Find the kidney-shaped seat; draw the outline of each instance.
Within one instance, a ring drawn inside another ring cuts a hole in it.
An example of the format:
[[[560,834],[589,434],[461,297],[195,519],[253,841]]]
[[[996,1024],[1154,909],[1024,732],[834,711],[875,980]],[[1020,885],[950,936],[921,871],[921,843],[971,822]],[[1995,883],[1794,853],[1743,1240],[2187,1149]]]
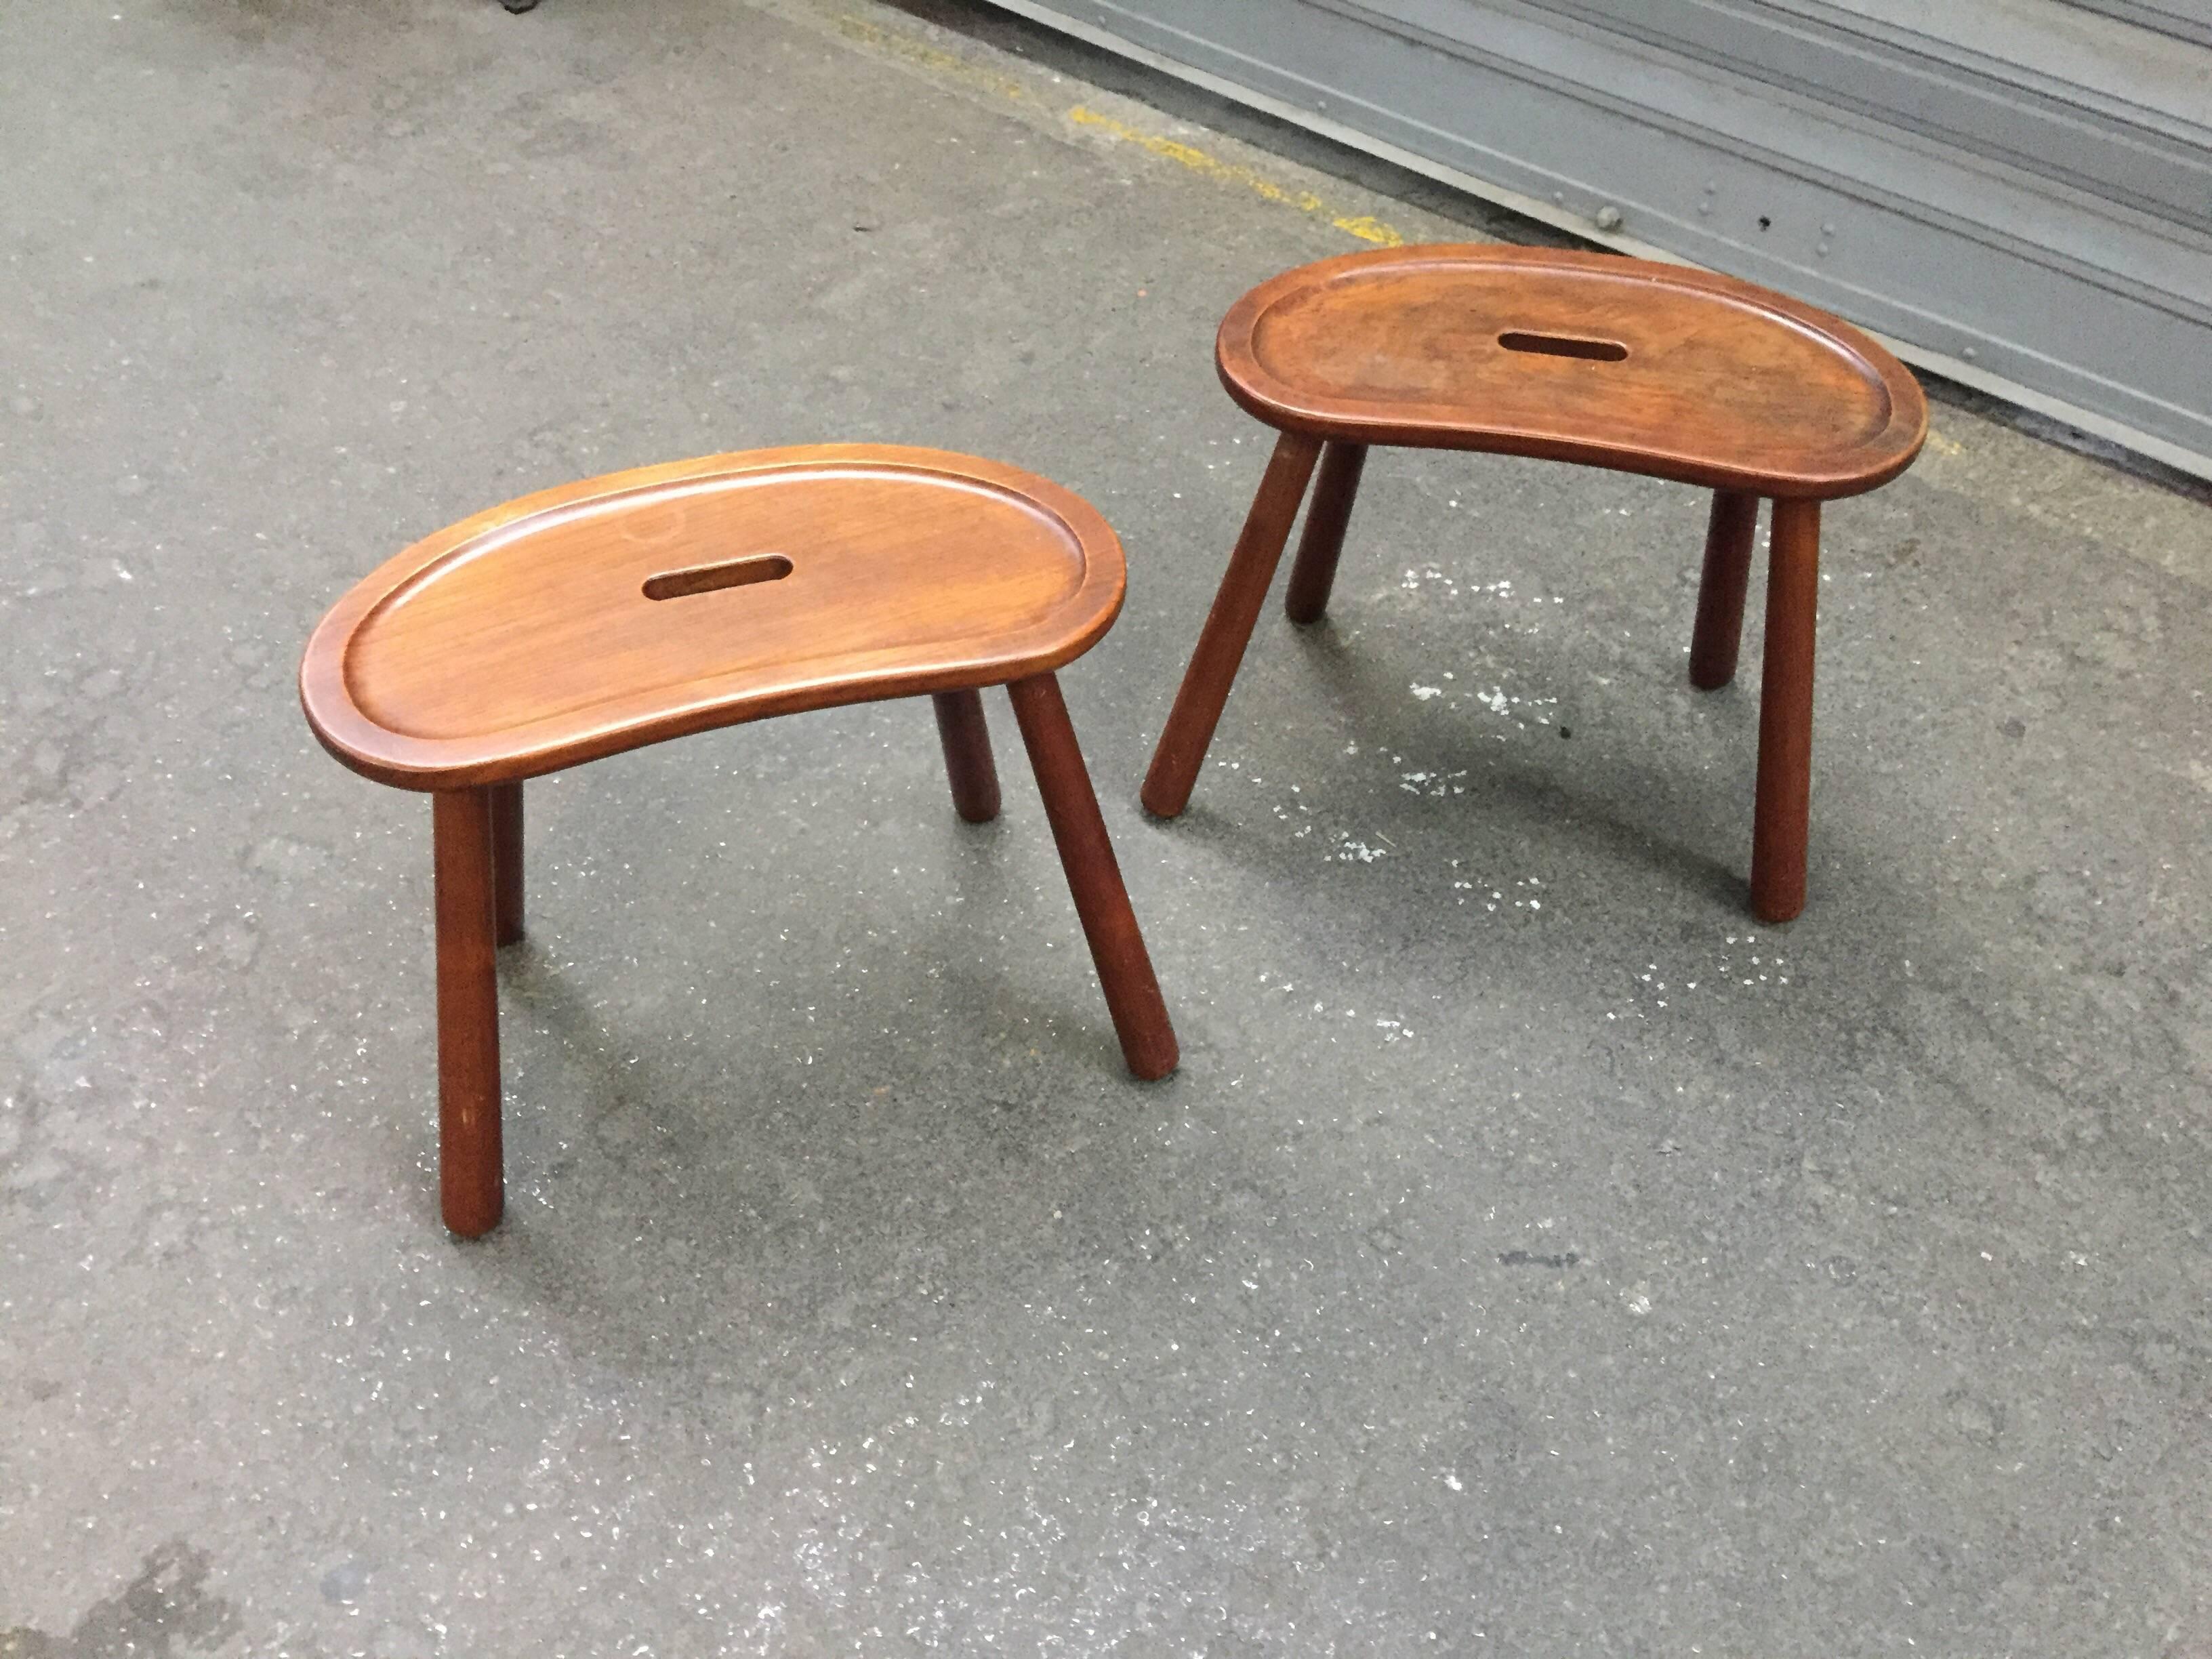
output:
[[[1911,463],[1924,436],[1925,399],[1909,371],[1858,330],[1790,298],[1714,272],[1580,251],[1476,246],[1391,250],[1342,256],[1280,275],[1244,295],[1222,321],[1216,360],[1225,388],[1249,413],[1279,428],[1368,445],[1469,448],[1546,458],[1774,497],[1825,498],[1860,493],[1887,481]]]
[[[310,638],[301,685],[310,725],[338,759],[377,781],[416,790],[515,781],[708,727],[841,703],[996,684],[1051,672],[1088,649],[1111,625],[1123,600],[1125,567],[1117,538],[1088,502],[1045,479],[988,461],[918,448],[836,445],[754,452],[640,469],[532,495],[470,519],[418,543],[370,574],[334,607]]]

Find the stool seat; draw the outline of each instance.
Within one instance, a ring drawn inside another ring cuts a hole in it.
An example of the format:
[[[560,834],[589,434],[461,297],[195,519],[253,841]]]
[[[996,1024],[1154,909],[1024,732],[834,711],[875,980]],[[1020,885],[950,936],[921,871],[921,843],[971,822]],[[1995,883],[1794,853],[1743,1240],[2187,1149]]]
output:
[[[310,726],[333,755],[384,783],[425,791],[512,781],[710,727],[841,703],[998,684],[1051,672],[1084,653],[1109,629],[1122,603],[1126,574],[1118,540],[1095,508],[1047,479],[978,458],[888,445],[818,445],[713,457],[612,474],[525,497],[438,532],[388,562],[346,594],[314,632],[304,656],[301,689]]]
[[[1860,331],[1792,300],[1718,274],[1578,251],[1476,245],[1377,250],[1323,260],[1280,275],[1246,294],[1226,315],[1217,338],[1217,363],[1226,390],[1253,416],[1280,429],[1360,444],[1474,449],[1557,459],[1778,498],[1832,498],[1875,489],[1908,466],[1925,434],[1925,399],[1907,370]]]

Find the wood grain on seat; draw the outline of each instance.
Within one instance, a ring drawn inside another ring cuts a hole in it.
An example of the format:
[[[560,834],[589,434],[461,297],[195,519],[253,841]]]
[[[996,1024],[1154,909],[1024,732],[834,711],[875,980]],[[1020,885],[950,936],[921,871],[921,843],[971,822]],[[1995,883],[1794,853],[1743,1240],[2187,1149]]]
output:
[[[1279,428],[1361,444],[1465,448],[1565,460],[1773,497],[1831,498],[1875,489],[1908,466],[1925,438],[1926,402],[1916,380],[1886,349],[1856,328],[1787,298],[1717,274],[1577,251],[1469,245],[1371,251],[1317,262],[1261,283],[1230,310],[1217,337],[1217,365],[1226,389],[1250,414]]]
[[[825,445],[717,456],[594,478],[507,503],[421,541],[372,574],[335,606],[310,639],[301,669],[301,701],[316,736],[349,767],[390,785],[426,790],[512,781],[695,731],[833,704],[975,687],[1050,672],[1083,653],[1107,631],[1121,605],[1126,574],[1118,538],[1095,508],[1045,478],[975,458],[890,446]]]

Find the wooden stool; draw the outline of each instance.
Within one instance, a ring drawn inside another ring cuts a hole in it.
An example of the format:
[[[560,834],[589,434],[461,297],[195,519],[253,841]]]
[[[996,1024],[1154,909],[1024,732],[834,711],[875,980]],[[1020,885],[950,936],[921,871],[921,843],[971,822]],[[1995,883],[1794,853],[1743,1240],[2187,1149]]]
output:
[[[447,1227],[465,1237],[489,1231],[503,1211],[495,947],[522,934],[522,781],[621,751],[739,721],[861,702],[931,694],[957,812],[971,823],[994,817],[1000,800],[979,688],[1006,684],[1125,1057],[1139,1078],[1164,1077],[1178,1061],[1176,1039],[1054,673],[1104,635],[1122,605],[1126,571],[1117,537],[1088,503],[1044,479],[985,460],[916,448],[818,445],[719,456],[595,478],[515,501],[429,537],[380,568],[333,607],[307,642],[300,681],[308,724],[337,758],[376,781],[432,793],[436,912],[442,1208]]]
[[[1317,459],[1321,475],[1288,588],[1291,620],[1310,624],[1324,614],[1367,448],[1374,444],[1502,452],[1675,479],[1715,490],[1689,664],[1693,684],[1715,690],[1734,676],[1759,497],[1774,500],[1752,869],[1752,908],[1770,923],[1794,918],[1804,905],[1820,501],[1876,489],[1910,465],[1925,437],[1926,403],[1916,380],[1887,351],[1842,321],[1736,279],[1675,266],[1571,251],[1477,245],[1395,248],[1334,258],[1282,274],[1249,293],[1229,311],[1217,337],[1218,369],[1228,392],[1249,414],[1282,431],[1198,642],[1142,789],[1148,810],[1170,818],[1183,811]]]

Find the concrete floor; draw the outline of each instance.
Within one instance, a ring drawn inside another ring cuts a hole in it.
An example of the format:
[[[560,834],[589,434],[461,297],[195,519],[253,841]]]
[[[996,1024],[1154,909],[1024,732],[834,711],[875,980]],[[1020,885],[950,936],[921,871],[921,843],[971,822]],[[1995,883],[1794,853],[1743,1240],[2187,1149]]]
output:
[[[2212,514],[2202,502],[1948,404],[1913,473],[1830,516],[1810,910],[1786,930],[1744,919],[1756,683],[1701,697],[1682,676],[1704,505],[1688,489],[1502,460],[1396,453],[1371,466],[1331,624],[1300,634],[1270,609],[1188,817],[1149,822],[1135,786],[1261,465],[1261,435],[1213,382],[1213,324],[1248,284],[1370,235],[1515,234],[1361,163],[1319,173],[1081,81],[1079,58],[985,20],[978,40],[861,0],[554,0],[518,19],[486,0],[112,0],[0,15],[0,1655],[1652,1654],[2199,1656],[2212,1653],[2211,984]],[[1082,490],[1121,526],[1133,565],[1124,620],[1064,681],[1184,1043],[1180,1076],[1150,1087],[1125,1078],[1003,700],[994,698],[1008,810],[980,831],[951,815],[926,708],[883,705],[730,731],[595,765],[532,790],[532,938],[504,967],[511,1211],[492,1239],[457,1245],[435,1219],[428,811],[330,763],[296,711],[295,653],[325,605],[402,544],[483,505],[577,475],[714,450],[836,437],[921,441],[1005,457]]]

